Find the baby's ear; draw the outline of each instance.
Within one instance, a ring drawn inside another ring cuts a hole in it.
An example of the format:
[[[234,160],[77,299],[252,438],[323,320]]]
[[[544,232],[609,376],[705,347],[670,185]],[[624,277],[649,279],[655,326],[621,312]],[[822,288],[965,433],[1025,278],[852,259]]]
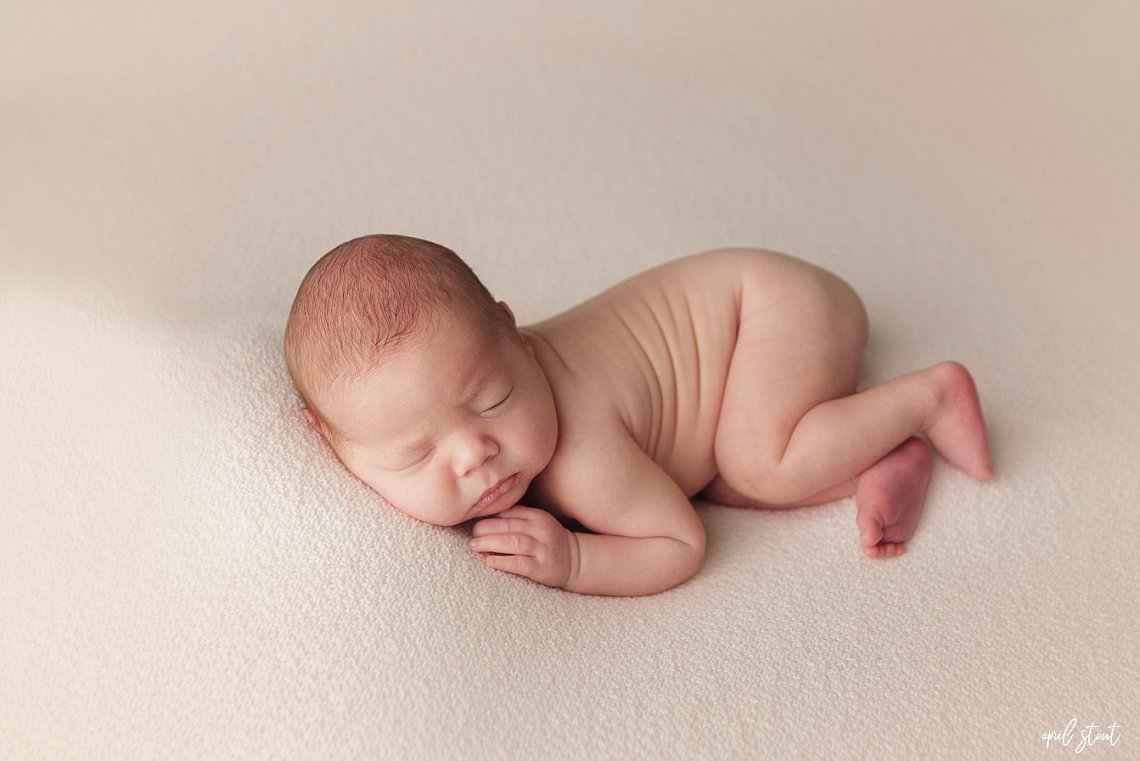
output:
[[[509,317],[512,325],[518,325],[514,314],[512,310],[509,306],[505,301],[499,301],[498,305]]]
[[[316,431],[323,434],[316,418],[308,407],[303,407],[301,410],[302,415],[309,426]]]

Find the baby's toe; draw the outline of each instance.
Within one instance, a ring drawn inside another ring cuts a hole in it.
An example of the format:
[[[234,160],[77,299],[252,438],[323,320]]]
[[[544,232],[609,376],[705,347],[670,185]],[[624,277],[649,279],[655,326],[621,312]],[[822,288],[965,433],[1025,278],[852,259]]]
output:
[[[860,534],[861,543],[865,550],[880,545],[884,537],[884,530],[882,524],[874,517],[867,515],[859,515],[857,518],[857,524]]]

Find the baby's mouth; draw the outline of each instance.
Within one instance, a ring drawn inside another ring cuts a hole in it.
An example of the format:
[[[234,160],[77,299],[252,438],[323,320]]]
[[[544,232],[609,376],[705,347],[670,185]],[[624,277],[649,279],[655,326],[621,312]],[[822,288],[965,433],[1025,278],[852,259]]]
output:
[[[517,481],[519,473],[516,473],[503,479],[486,491],[475,504],[472,509],[475,511],[480,511],[488,507],[512,489]]]

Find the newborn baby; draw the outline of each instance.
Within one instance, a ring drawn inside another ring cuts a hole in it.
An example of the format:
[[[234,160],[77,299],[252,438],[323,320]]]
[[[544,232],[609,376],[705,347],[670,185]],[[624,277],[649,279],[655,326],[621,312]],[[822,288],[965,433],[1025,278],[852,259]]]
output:
[[[324,437],[344,465],[394,507],[419,520],[447,527],[474,520],[470,545],[490,567],[583,594],[645,595],[671,588],[693,576],[701,566],[706,535],[689,498],[698,495],[730,506],[771,508],[816,505],[855,494],[862,551],[872,558],[902,554],[920,515],[932,462],[925,438],[950,462],[979,481],[992,478],[986,432],[974,382],[964,366],[948,361],[856,393],[859,364],[867,337],[867,318],[858,295],[836,275],[783,254],[751,249],[716,250],[680,259],[642,273],[560,315],[520,328],[506,303],[496,301],[462,260],[443,246],[414,238],[379,234],[346,242],[318,260],[301,283],[285,331],[285,356],[308,423]]]

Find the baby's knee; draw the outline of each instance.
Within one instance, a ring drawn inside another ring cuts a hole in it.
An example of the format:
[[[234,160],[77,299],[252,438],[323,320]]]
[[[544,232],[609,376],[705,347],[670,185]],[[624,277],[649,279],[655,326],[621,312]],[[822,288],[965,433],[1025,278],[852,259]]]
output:
[[[836,297],[839,307],[847,316],[847,323],[851,332],[849,340],[861,350],[865,348],[869,335],[869,317],[863,300],[852,286],[840,277],[829,272],[836,282],[835,289]]]
[[[778,462],[766,462],[754,455],[745,457],[744,453],[737,452],[726,455],[717,452],[717,464],[720,477],[729,487],[748,499],[768,505],[791,504],[809,495],[803,493],[803,487],[797,480],[790,477],[786,468],[781,468]]]
[[[867,343],[869,333],[869,319],[865,304],[854,287],[837,274],[823,268],[812,265],[811,279],[818,303],[828,316],[829,323],[840,332],[845,345],[855,347],[860,353]]]

